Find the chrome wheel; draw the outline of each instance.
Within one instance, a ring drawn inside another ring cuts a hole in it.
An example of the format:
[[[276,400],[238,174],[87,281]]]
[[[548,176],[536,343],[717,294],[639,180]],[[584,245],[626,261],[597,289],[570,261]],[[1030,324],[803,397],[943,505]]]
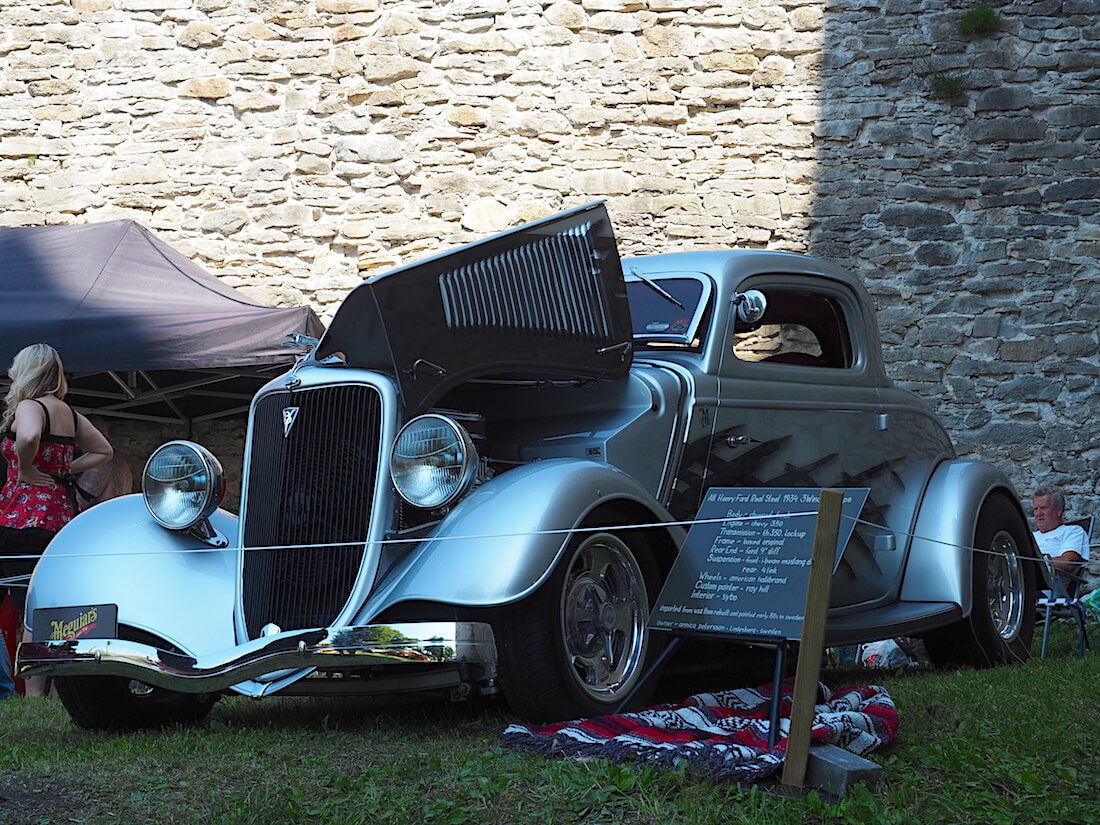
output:
[[[1006,641],[1013,641],[1019,634],[1023,623],[1025,584],[1015,541],[1010,534],[1002,530],[996,533],[993,540],[987,570],[987,592],[989,612],[994,628],[1000,637]]]
[[[661,649],[664,638],[652,638],[647,627],[651,606],[661,584],[660,552],[647,530],[613,532],[615,527],[603,527],[591,534],[584,525],[572,536],[546,581],[526,600],[500,608],[492,624],[498,652],[498,675],[501,689],[516,715],[527,721],[541,722],[597,716],[616,710],[630,696],[632,706],[644,706],[656,687],[654,679],[642,682],[650,658]],[[600,516],[605,519],[631,519],[607,507]]]
[[[153,694],[155,690],[153,687],[137,680],[130,680],[127,686],[130,693],[136,697],[147,697]]]
[[[609,704],[621,698],[637,682],[645,657],[648,635],[649,601],[642,570],[628,546],[615,536],[607,533],[597,533],[588,537],[576,548],[568,562],[561,593],[560,612],[563,642],[568,672],[581,692],[597,702]]]
[[[1017,502],[999,490],[987,498],[978,514],[970,558],[972,606],[968,616],[957,622],[925,632],[923,637],[932,660],[938,666],[960,666],[986,667],[1026,661],[1029,655],[1035,620],[1036,565],[1031,553],[1030,531]]]

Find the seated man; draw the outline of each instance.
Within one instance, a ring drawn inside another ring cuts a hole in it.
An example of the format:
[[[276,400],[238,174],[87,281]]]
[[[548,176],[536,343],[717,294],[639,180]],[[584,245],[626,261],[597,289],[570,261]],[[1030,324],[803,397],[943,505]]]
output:
[[[1033,515],[1037,529],[1033,534],[1040,551],[1051,559],[1056,569],[1072,576],[1089,560],[1089,538],[1080,526],[1062,524],[1065,501],[1061,492],[1051,487],[1044,486],[1037,489],[1032,495]]]

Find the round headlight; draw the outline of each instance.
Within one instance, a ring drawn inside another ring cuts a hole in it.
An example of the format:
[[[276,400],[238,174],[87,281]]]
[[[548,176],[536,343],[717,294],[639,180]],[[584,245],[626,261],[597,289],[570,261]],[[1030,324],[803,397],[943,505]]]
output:
[[[466,430],[450,418],[436,414],[428,414],[416,418],[407,423],[398,434],[391,453],[390,464],[391,479],[400,496],[414,506],[424,510],[449,505],[466,490],[474,478],[478,461],[475,448]]]
[[[142,488],[146,505],[155,520],[167,528],[177,530],[187,529],[208,518],[221,503],[226,487],[225,475],[218,460],[205,448],[188,441],[172,441],[161,446],[150,456],[143,473]]]

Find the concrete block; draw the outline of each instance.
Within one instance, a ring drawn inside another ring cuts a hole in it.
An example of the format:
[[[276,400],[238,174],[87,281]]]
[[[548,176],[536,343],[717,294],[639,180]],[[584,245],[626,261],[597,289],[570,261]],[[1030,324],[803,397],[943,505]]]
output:
[[[805,787],[818,789],[837,797],[843,797],[854,784],[864,783],[872,787],[881,779],[882,768],[875,763],[832,744],[815,744],[810,747],[805,778]]]

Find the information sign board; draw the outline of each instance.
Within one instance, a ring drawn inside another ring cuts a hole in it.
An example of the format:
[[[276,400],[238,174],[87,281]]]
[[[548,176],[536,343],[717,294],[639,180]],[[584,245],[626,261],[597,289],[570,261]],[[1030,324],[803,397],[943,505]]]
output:
[[[821,491],[815,488],[710,488],[650,616],[650,627],[659,630],[716,633],[748,638],[762,637],[801,640],[810,562]],[[838,488],[843,494],[840,529],[833,568],[834,573],[868,495],[867,488]]]

